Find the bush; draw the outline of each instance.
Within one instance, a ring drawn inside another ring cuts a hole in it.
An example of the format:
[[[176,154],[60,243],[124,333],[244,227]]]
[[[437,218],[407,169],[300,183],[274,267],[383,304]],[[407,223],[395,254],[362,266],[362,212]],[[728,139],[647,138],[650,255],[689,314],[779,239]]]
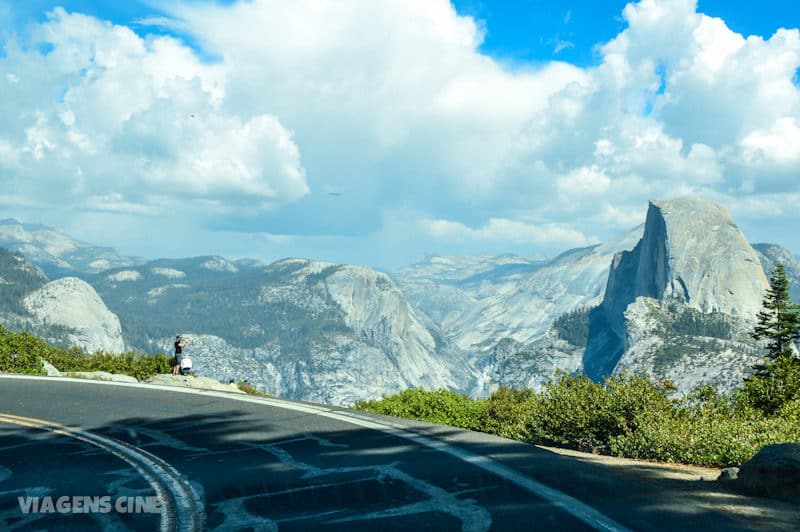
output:
[[[130,375],[141,381],[158,374],[171,373],[172,367],[172,357],[162,354],[148,355],[129,352],[121,354],[111,354],[100,351],[93,354],[87,355],[77,348],[67,350],[53,350],[48,361],[60,370],[65,372],[86,371],[105,371],[110,373]]]
[[[384,396],[381,400],[361,401],[356,403],[354,408],[381,414],[449,425],[467,429],[481,431],[485,401],[474,401],[463,395],[444,389],[433,391],[426,391],[422,389],[410,389],[391,396]]]
[[[772,415],[779,411],[783,405],[800,398],[800,360],[792,356],[779,356],[774,360],[768,360],[762,365],[757,367],[757,373],[746,379],[744,384],[736,393],[737,400],[755,408],[767,415]]]
[[[562,446],[588,452],[609,452],[611,439],[623,434],[636,432],[647,415],[671,409],[671,402],[667,397],[668,387],[658,387],[643,378],[624,375],[611,377],[603,384],[595,383],[584,375],[573,376],[560,374],[545,385],[538,403],[538,410],[532,419],[530,429],[534,443]]]
[[[249,383],[240,381],[236,383],[238,389],[246,393],[246,394],[261,397],[268,397],[266,398],[272,397],[270,394],[260,391]]]
[[[637,431],[612,438],[611,449],[614,454],[632,458],[641,458],[714,467],[726,467],[740,464],[748,460],[764,446],[771,443],[800,440],[800,401],[786,404],[786,410],[774,417],[766,417],[760,412],[728,398],[709,391],[711,387],[704,387],[691,394],[674,408],[662,411],[657,415],[648,415]]]
[[[484,406],[483,419],[481,431],[512,439],[523,441],[532,441],[533,438],[530,431],[531,421],[538,409],[538,399],[536,394],[533,390],[527,389],[519,390],[506,387],[501,387],[489,397]]]
[[[42,363],[42,358],[47,356],[53,348],[42,340],[33,336],[26,332],[20,333],[8,332],[4,327],[0,326],[0,372],[5,372],[29,374],[45,374]]]
[[[532,443],[558,446],[625,457],[717,467],[742,464],[767,444],[800,440],[800,397],[786,402],[771,416],[747,402],[747,396],[740,391],[732,398],[718,394],[710,385],[699,387],[681,398],[670,398],[675,389],[670,383],[655,384],[642,377],[623,375],[613,376],[600,385],[581,375],[559,374],[539,392],[501,388],[485,400],[479,402],[443,389],[433,392],[410,390],[375,401],[362,401],[355,407],[383,414],[446,424],[481,431]]]
[[[172,358],[163,354],[151,355],[138,354],[130,352],[118,355],[100,352],[88,355],[78,348],[65,349],[53,346],[27,332],[13,333],[0,326],[0,371],[27,374],[45,374],[41,359],[45,359],[62,372],[93,371],[105,371],[111,373],[130,375],[142,381],[156,374],[171,372]]]

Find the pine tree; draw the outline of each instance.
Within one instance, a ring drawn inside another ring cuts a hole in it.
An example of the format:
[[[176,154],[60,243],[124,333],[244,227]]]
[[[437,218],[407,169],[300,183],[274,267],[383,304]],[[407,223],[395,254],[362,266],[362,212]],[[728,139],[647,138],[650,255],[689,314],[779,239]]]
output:
[[[751,337],[757,340],[767,340],[767,358],[772,361],[781,357],[794,358],[796,351],[795,343],[800,337],[800,307],[792,302],[789,295],[789,284],[783,264],[778,263],[770,278],[770,285],[762,304],[763,308],[757,317],[758,322]]]
[[[796,356],[795,342],[800,338],[800,307],[792,303],[789,294],[789,285],[783,264],[779,263],[773,271],[770,280],[770,286],[763,301],[763,310],[757,315],[758,322],[751,336],[757,340],[767,340],[767,351],[764,363],[754,366],[754,374],[745,379],[744,385],[738,393],[745,402],[768,415],[775,415],[783,405],[800,398],[800,360]]]

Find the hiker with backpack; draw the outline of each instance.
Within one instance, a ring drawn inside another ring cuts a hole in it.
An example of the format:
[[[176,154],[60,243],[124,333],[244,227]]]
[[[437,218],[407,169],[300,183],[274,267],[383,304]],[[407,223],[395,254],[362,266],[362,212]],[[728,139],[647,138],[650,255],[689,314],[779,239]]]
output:
[[[188,344],[188,340],[182,339],[181,335],[177,335],[175,339],[174,346],[175,352],[173,360],[173,368],[172,375],[176,376],[181,374],[181,364],[184,357],[183,352],[183,348]]]

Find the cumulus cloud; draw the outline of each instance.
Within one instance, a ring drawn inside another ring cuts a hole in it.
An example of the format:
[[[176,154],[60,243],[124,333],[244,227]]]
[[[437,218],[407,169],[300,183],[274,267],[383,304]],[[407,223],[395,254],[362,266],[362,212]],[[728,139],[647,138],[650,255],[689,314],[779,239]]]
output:
[[[172,37],[141,37],[132,30],[58,8],[48,15],[48,20],[35,28],[25,47],[12,40],[6,46],[7,53],[0,61],[7,75],[0,81],[4,95],[0,107],[5,119],[0,128],[0,152],[5,173],[10,176],[10,191],[58,204],[70,203],[79,208],[146,214],[164,206],[179,193],[182,201],[201,200],[205,206],[262,208],[300,198],[308,192],[299,150],[290,133],[275,116],[265,113],[243,117],[221,109],[226,96],[224,74],[218,66],[203,64],[191,49]]]
[[[628,4],[621,13],[625,28],[609,42],[598,44],[598,65],[583,68],[557,61],[512,70],[478,51],[486,30],[479,21],[458,15],[448,1],[253,0],[230,3],[167,3],[162,14],[139,21],[134,30],[57,9],[34,31],[31,46],[8,42],[1,81],[0,168],[8,178],[8,193],[41,201],[55,189],[91,210],[142,215],[167,208],[175,196],[185,197],[211,212],[272,210],[273,218],[253,218],[251,230],[275,236],[295,234],[323,238],[332,227],[357,228],[362,234],[380,235],[386,214],[412,204],[424,222],[405,228],[420,235],[404,241],[409,254],[449,238],[480,243],[502,240],[519,249],[556,242],[582,246],[643,221],[647,200],[699,193],[724,202],[754,225],[777,223],[754,207],[797,195],[800,166],[800,97],[795,75],[800,65],[800,31],[784,28],[769,36],[742,36],[721,21],[698,12],[696,0],[644,0]],[[151,24],[185,36],[202,48],[201,55],[176,37],[145,35]],[[348,192],[333,199],[325,186]],[[800,225],[796,209],[783,216]]]

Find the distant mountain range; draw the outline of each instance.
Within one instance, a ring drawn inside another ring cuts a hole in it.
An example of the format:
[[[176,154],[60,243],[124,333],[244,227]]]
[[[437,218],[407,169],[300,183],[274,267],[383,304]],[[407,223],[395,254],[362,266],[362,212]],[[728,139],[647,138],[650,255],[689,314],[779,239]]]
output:
[[[48,337],[89,348],[99,345],[133,348],[147,352],[168,351],[176,333],[188,335],[198,374],[225,380],[246,380],[275,395],[338,404],[394,393],[409,387],[446,388],[482,396],[501,385],[539,387],[556,370],[585,371],[595,378],[624,370],[671,380],[684,389],[706,381],[726,391],[739,382],[760,353],[747,334],[766,287],[766,276],[778,261],[785,263],[795,299],[800,300],[800,261],[785,249],[773,244],[748,245],[723,207],[697,198],[651,202],[647,223],[605,244],[572,250],[546,262],[510,255],[491,257],[432,257],[388,275],[362,267],[289,259],[270,264],[254,260],[231,261],[215,256],[150,261],[122,256],[112,250],[76,241],[57,229],[6,220],[0,222],[0,246],[18,251],[52,278],[68,275],[82,278],[48,283],[41,271],[17,255],[0,255],[0,277],[5,279],[23,261],[30,274],[23,289],[15,280],[0,286],[8,310],[0,309],[4,323],[56,325]],[[122,337],[114,341],[115,329],[105,312],[120,319]],[[52,302],[70,298],[70,305]]]
[[[0,246],[10,251],[18,251],[35,264],[49,277],[53,279],[66,276],[88,274],[102,271],[116,267],[133,265],[144,262],[142,258],[122,256],[110,247],[100,247],[76,240],[59,229],[43,225],[22,223],[14,218],[0,220]]]

